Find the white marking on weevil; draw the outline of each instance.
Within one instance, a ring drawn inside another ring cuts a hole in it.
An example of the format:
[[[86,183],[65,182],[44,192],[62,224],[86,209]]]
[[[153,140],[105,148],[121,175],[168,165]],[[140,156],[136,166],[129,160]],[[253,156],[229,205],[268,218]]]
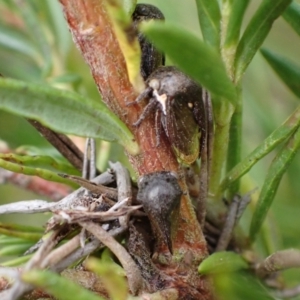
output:
[[[158,102],[162,105],[162,109],[165,116],[167,114],[166,111],[166,107],[167,95],[165,94],[159,95],[156,89],[155,91],[154,89],[153,94]]]

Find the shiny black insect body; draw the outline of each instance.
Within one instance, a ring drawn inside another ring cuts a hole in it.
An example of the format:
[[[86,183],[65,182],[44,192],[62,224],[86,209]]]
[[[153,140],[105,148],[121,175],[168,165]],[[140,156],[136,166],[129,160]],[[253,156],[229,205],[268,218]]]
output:
[[[172,212],[179,206],[182,193],[175,174],[171,172],[163,171],[144,175],[138,181],[139,189],[137,196],[137,200],[143,204],[143,207],[151,223],[152,229],[157,239],[161,241],[167,245],[172,254],[171,229],[171,220],[170,220]]]
[[[167,66],[169,67],[160,67],[149,76],[146,82],[147,87],[133,103],[137,103],[145,99],[149,101],[139,119],[133,124],[138,127],[145,118],[154,114],[155,118],[156,135],[157,139],[157,145],[159,145],[160,137],[163,130],[170,141],[171,146],[180,162],[189,165],[193,163],[199,156],[201,148],[201,135],[204,136],[206,119],[204,106],[202,98],[202,88],[195,82],[175,67]]]

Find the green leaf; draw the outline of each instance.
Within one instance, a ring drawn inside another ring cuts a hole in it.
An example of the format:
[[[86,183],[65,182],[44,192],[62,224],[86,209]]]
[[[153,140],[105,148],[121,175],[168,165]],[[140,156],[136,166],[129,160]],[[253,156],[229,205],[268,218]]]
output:
[[[16,28],[11,28],[7,26],[4,24],[0,23],[0,47],[9,49],[11,51],[15,51],[35,59],[38,53],[37,50],[32,44],[32,43],[28,37],[21,32],[15,29]]]
[[[99,261],[100,260],[93,258],[89,258],[86,264],[87,268],[99,275],[104,284],[106,289],[109,293],[110,299],[115,300],[126,300],[128,293],[128,289],[125,278],[125,273],[122,268],[124,274],[120,273],[120,266],[113,262],[104,262],[103,260]],[[116,286],[118,287],[116,290]]]
[[[25,232],[25,231],[27,232],[40,233],[42,235],[44,233],[44,229],[40,227],[22,225],[17,224],[13,223],[9,224],[10,223],[0,223],[0,227],[3,227],[12,230],[22,231]],[[6,237],[4,236],[0,236],[2,238]]]
[[[245,271],[239,271],[241,272],[219,273],[212,275],[216,294],[218,300],[272,300],[276,299],[270,296],[270,291],[264,287],[264,286],[256,277]]]
[[[300,129],[298,128],[294,135],[290,138],[286,144],[276,156],[272,162],[267,173],[256,207],[252,219],[250,229],[250,239],[253,241],[258,233],[274,199],[277,189],[280,183],[282,177],[285,172],[292,161],[300,146]]]
[[[19,266],[26,263],[32,256],[34,254],[29,254],[31,255],[26,255],[13,259],[3,262],[1,262],[1,266],[6,267],[10,267]]]
[[[57,274],[49,271],[43,271],[31,270],[33,271],[24,272],[22,275],[22,279],[26,282],[34,285],[44,290],[52,295],[56,298],[62,300],[71,300],[69,299],[76,300],[101,300],[105,299],[99,296],[94,293],[83,288],[69,280],[64,278]]]
[[[122,5],[123,9],[127,14],[131,16],[135,8],[137,1],[138,0],[121,0]]]
[[[27,56],[23,54],[17,53],[14,51],[9,50],[2,47],[0,50],[0,59],[1,63],[0,66],[0,72],[3,76],[17,79],[21,79],[27,81],[40,81],[41,77],[41,68],[38,66],[36,61]]]
[[[269,153],[279,144],[291,136],[300,125],[300,105],[286,121],[264,140],[262,144],[260,145],[253,151],[244,159],[229,172],[225,177],[220,186],[220,191],[224,191],[233,183],[241,177],[253,167],[258,161]]]
[[[26,31],[31,35],[32,39],[35,43],[43,59],[43,71],[44,75],[48,75],[51,70],[52,66],[52,53],[49,39],[47,37],[46,33],[41,25],[41,20],[37,17],[39,17],[39,13],[35,9],[34,3],[29,1],[27,2],[20,2],[16,5],[19,12],[24,22],[26,27]]]
[[[233,1],[228,1],[223,10],[225,10],[224,14],[226,14],[228,21],[225,39],[224,43],[224,47],[228,48],[237,43],[239,39],[240,31],[243,18],[245,11],[250,1],[251,0],[231,0]]]
[[[218,252],[214,253],[208,257],[202,262],[201,263],[198,268],[198,272],[201,274],[208,274],[224,272],[232,272],[240,270],[249,268],[248,264],[247,263],[240,255],[233,252],[223,251],[225,252]]]
[[[65,59],[69,51],[72,46],[72,38],[66,23],[61,7],[60,3],[57,1],[47,0],[42,1],[38,1],[37,4],[40,8],[40,14],[46,14],[47,20],[47,24],[51,29],[51,33],[53,34],[55,41],[53,44],[58,50],[58,54]]]
[[[38,168],[28,167],[14,163],[8,161],[0,158],[0,167],[13,172],[33,176],[37,176],[46,180],[51,181],[62,183],[72,186],[76,187],[78,186],[73,184],[75,183],[67,179],[63,178],[56,173],[45,169]]]
[[[282,16],[291,26],[296,32],[299,36],[300,34],[300,21],[299,23],[300,17],[300,4],[295,2],[292,2],[284,12]]]
[[[165,52],[180,69],[194,79],[214,95],[218,97],[227,99],[234,104],[237,96],[234,86],[227,75],[224,64],[216,50],[191,33],[173,24],[162,24],[158,22],[149,22],[141,26],[143,32],[161,51]]]
[[[54,171],[59,171],[74,175],[80,175],[80,172],[75,168],[71,165],[66,163],[58,162],[56,160],[49,156],[38,156],[18,155],[10,153],[8,154],[4,153],[0,153],[0,159],[11,162],[17,164],[30,167],[36,167],[43,168]]]
[[[4,235],[0,235],[0,249],[5,248],[3,247],[9,246],[21,244],[29,244],[28,240],[25,240],[21,238],[18,238]],[[30,243],[31,245],[34,243]]]
[[[138,146],[132,134],[122,121],[121,121],[101,102],[93,101],[73,92],[61,90],[46,86],[9,79],[0,78],[0,109],[22,116],[39,121],[44,125],[58,132],[88,137],[98,138],[113,142],[118,142],[126,148],[130,153],[135,154],[138,152]]]
[[[259,48],[262,44],[269,32],[271,28],[273,23],[281,14],[291,2],[291,0],[264,0],[252,18],[245,31],[239,43],[236,54],[235,63],[235,75],[237,83],[241,78],[247,67],[253,58]]]
[[[262,49],[261,52],[264,57],[268,62],[277,74],[296,96],[300,98],[300,65],[297,65],[293,62],[279,55],[278,55],[272,51],[266,49]]]
[[[0,249],[0,257],[10,256],[19,255],[23,255],[25,251],[29,249],[33,244],[34,243],[21,243],[23,244],[18,244],[2,247]]]
[[[24,226],[24,230],[23,232],[22,227],[13,225],[15,224],[1,224],[0,222],[0,234],[6,235],[7,236],[20,238],[24,240],[36,242],[37,241],[41,238],[42,234],[41,233],[31,232],[27,232],[26,230],[26,226]]]
[[[197,7],[198,13],[198,17],[202,32],[203,37],[206,42],[212,46],[218,49],[220,44],[220,19],[221,17],[219,3],[215,0],[196,0]]]

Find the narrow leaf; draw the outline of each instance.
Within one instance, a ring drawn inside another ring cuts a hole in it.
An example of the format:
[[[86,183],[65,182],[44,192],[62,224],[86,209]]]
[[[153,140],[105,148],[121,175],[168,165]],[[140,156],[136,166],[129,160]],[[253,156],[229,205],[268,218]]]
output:
[[[246,271],[241,271],[239,272],[221,273],[213,274],[214,283],[217,299],[228,300],[274,300],[276,299],[270,296],[270,291],[260,282],[258,278]]]
[[[38,18],[39,14],[35,10],[34,4],[30,2],[15,2],[17,7],[27,28],[27,32],[30,34],[38,48],[40,53],[43,58],[43,64],[44,62],[43,71],[44,75],[48,75],[51,70],[52,66],[52,55],[50,43],[46,35],[46,33],[43,29],[43,26],[40,26],[41,22]]]
[[[44,169],[38,168],[28,167],[14,163],[12,163],[3,159],[0,159],[0,167],[13,172],[18,173],[24,174],[26,175],[37,176],[46,180],[51,181],[58,182],[70,185],[71,186],[75,186],[73,182],[67,179],[62,178],[61,176],[57,175],[57,173]]]
[[[142,25],[142,30],[149,39],[153,41],[156,46],[162,51],[166,53],[179,68],[194,79],[213,94],[218,97],[227,99],[234,104],[237,96],[234,86],[227,75],[224,64],[219,55],[213,48],[202,41],[197,37],[191,33],[173,24],[160,24],[157,22],[150,22]]]
[[[262,49],[261,52],[264,57],[268,62],[277,74],[296,96],[300,98],[300,65],[297,65],[293,62],[279,55],[278,55],[271,51],[266,49]]]
[[[23,255],[25,251],[29,249],[33,244],[31,243],[24,243],[22,244],[18,244],[2,247],[1,246],[0,253],[0,257],[10,256],[17,255]]]
[[[238,42],[240,33],[241,26],[243,19],[243,17],[250,0],[231,0],[233,1],[228,1],[226,6],[227,7],[223,8],[227,10],[225,12],[228,19],[226,34],[224,44],[225,47],[230,47]]]
[[[236,54],[235,63],[236,75],[236,79],[238,82],[257,51],[262,44],[269,32],[271,28],[273,23],[281,14],[291,2],[291,0],[264,0],[252,18],[246,29],[238,46]]]
[[[232,272],[237,271],[243,269],[247,269],[248,265],[246,261],[238,254],[237,254],[233,252],[225,251],[223,252],[218,252],[214,253],[207,258],[200,264],[198,268],[198,272],[201,274],[207,274],[225,272]]]
[[[0,235],[0,249],[4,247],[9,246],[21,244],[29,244],[28,240],[26,240],[19,238],[4,235]],[[33,244],[31,243],[30,243],[31,245]]]
[[[59,171],[75,175],[80,175],[79,171],[71,165],[66,163],[59,162],[49,156],[39,156],[37,155],[33,156],[23,155],[19,155],[11,153],[5,154],[7,153],[0,153],[0,159],[11,162],[12,163],[24,166],[32,167],[36,167],[43,168],[54,171]]]
[[[299,36],[300,34],[300,21],[299,23],[300,17],[300,4],[295,2],[292,2],[284,12],[282,16],[291,26],[296,32]]]
[[[119,268],[114,262],[106,262],[100,261],[94,258],[90,258],[86,263],[87,268],[99,275],[104,284],[106,289],[109,293],[110,299],[115,300],[123,300],[127,299],[128,291],[128,286],[127,286],[124,274],[120,275]],[[118,285],[118,289],[114,288]]]
[[[41,271],[31,270],[33,271],[26,272],[22,274],[22,279],[26,282],[34,285],[46,291],[52,295],[56,298],[62,300],[70,300],[68,299],[77,300],[102,300],[103,298],[90,291],[89,291],[69,280],[64,278],[57,274],[49,271]]]
[[[14,28],[10,28],[0,23],[0,44],[1,48],[6,48],[10,50],[15,51],[30,57],[32,58],[36,58],[37,54],[38,54],[32,43],[28,37],[23,34],[15,29]]]
[[[133,135],[125,125],[101,102],[93,101],[73,92],[61,90],[46,86],[9,79],[0,78],[0,108],[9,112],[32,119],[37,120],[46,126],[58,132],[88,137],[98,138],[113,142],[118,142],[126,148],[131,154],[136,154],[138,150],[138,146],[133,140]]]
[[[66,60],[66,56],[72,45],[72,40],[71,35],[69,31],[59,2],[50,0],[46,0],[44,1],[39,1],[38,5],[40,6],[41,13],[46,14],[47,20],[47,25],[51,28],[51,32],[53,35],[55,40],[54,45],[58,50],[58,54]]]
[[[241,177],[246,173],[262,158],[269,153],[279,144],[285,140],[293,134],[300,124],[300,105],[288,119],[269,136],[265,139],[261,145],[260,145],[245,158],[228,173],[222,182],[220,186],[220,191],[224,191],[234,182]]]
[[[19,266],[26,263],[32,256],[32,254],[28,255],[26,255],[13,259],[3,262],[1,262],[1,266],[6,267],[10,267]]]
[[[24,225],[23,224],[21,225],[13,223],[0,223],[0,227],[3,227],[12,230],[14,230],[26,232],[40,233],[42,235],[44,233],[44,229],[40,227],[36,227],[32,226]],[[5,236],[1,236],[2,239]]]
[[[41,234],[37,233],[29,232],[18,231],[10,228],[4,225],[1,225],[0,228],[0,234],[1,234],[13,237],[17,237],[25,240],[30,241],[36,242],[37,241],[41,238]]]
[[[218,49],[220,44],[220,39],[219,41],[220,33],[220,19],[221,17],[219,4],[218,4],[217,0],[196,0],[197,7],[198,13],[198,17],[202,32],[203,37],[206,42],[212,46]]]
[[[292,161],[300,146],[300,129],[298,128],[294,135],[291,137],[287,143],[283,148],[276,156],[270,166],[261,191],[260,196],[253,215],[250,228],[250,239],[253,241],[258,233],[274,199],[277,189],[280,183],[282,177],[285,172]]]
[[[122,5],[123,9],[128,15],[132,15],[133,12],[135,8],[137,1],[138,0],[121,0]]]

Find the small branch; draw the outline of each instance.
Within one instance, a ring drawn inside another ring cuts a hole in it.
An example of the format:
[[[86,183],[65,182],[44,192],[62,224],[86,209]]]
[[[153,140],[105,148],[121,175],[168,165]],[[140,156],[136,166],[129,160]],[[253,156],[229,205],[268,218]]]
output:
[[[55,202],[48,202],[44,200],[35,200],[21,201],[4,205],[0,205],[0,214],[23,213],[36,213],[52,211],[57,210],[66,210],[74,208],[76,206],[80,206],[82,201],[80,197],[84,194],[85,188],[80,188],[75,191],[64,198],[58,202],[54,203]],[[92,180],[90,184],[94,187],[94,184],[108,184],[114,181],[114,176],[109,172],[105,172]]]
[[[57,133],[48,128],[47,128],[37,121],[33,120],[28,120],[28,122],[40,132],[46,140],[54,146],[72,165],[80,171],[82,170],[83,164],[83,154],[73,142],[66,136],[62,134]]]
[[[71,189],[67,186],[63,184],[54,182],[50,182],[39,177],[35,176],[30,176],[18,173],[16,173],[0,168],[0,183],[2,184],[6,183],[10,183],[15,185],[21,188],[35,193],[46,197],[54,201],[57,201],[62,198],[66,196],[70,193]]]
[[[13,203],[2,205],[0,205],[0,214],[4,214],[21,213],[29,214],[36,213],[49,212],[57,203],[54,202],[50,203],[44,200],[29,200],[27,201],[21,201]]]
[[[91,180],[92,179],[96,176],[97,169],[96,168],[96,146],[95,139],[91,138],[87,138],[86,141],[85,150],[85,154],[84,156],[83,163],[82,178]]]
[[[126,205],[130,206],[132,202],[132,193],[130,177],[128,170],[121,164],[119,162],[115,163],[110,162],[109,164],[112,169],[116,175],[117,186],[118,190],[118,202],[121,203],[126,200]],[[129,215],[130,214],[126,214],[125,216],[119,218],[119,222],[121,227],[128,227]]]
[[[56,215],[54,216],[56,223],[65,222],[72,224],[80,222],[84,222],[90,220],[94,220],[100,222],[108,222],[124,216],[129,214],[133,211],[142,207],[140,206],[135,206],[127,207],[127,206],[120,209],[120,206],[118,202],[118,211],[115,211],[111,209],[109,211],[103,212],[92,212],[80,210],[67,210],[59,211],[55,212]],[[124,206],[125,202],[124,203],[123,201],[122,206]]]
[[[271,293],[277,298],[293,298],[299,295],[300,293],[300,285],[294,286],[296,287],[280,290],[276,290],[278,291]]]
[[[249,203],[251,199],[250,194],[247,194],[242,197],[238,195],[235,195],[229,207],[227,216],[220,236],[215,251],[222,251],[226,250],[228,246],[233,235],[234,229],[239,219]]]
[[[91,192],[95,194],[104,194],[108,196],[108,197],[117,201],[118,199],[118,195],[116,189],[107,187],[103,185],[99,184],[96,184],[91,181],[85,179],[81,177],[65,174],[59,174],[61,177],[66,178],[80,185]]]
[[[142,286],[142,278],[140,272],[135,263],[124,247],[119,244],[113,237],[100,226],[94,223],[90,222],[81,222],[80,225],[84,228],[90,232],[114,253],[122,265],[126,273],[128,280],[129,287],[132,293],[136,295]]]
[[[51,267],[51,271],[52,270],[59,273],[68,267],[84,257],[85,257],[93,252],[97,249],[101,249],[105,246],[97,239],[95,239],[85,245],[84,248],[77,249],[77,250],[55,265]],[[117,236],[121,234],[125,231],[125,229],[120,227],[112,230],[108,232],[111,236]]]
[[[256,267],[256,272],[260,277],[264,277],[275,272],[281,271],[286,269],[295,268],[299,268],[300,266],[300,251],[298,250],[293,249],[289,249],[287,250],[279,251],[273,254],[268,257]]]
[[[41,265],[41,268],[45,268],[56,264],[60,261],[61,261],[72,253],[79,247],[80,243],[80,234],[78,234],[66,243],[51,252],[43,261]]]

